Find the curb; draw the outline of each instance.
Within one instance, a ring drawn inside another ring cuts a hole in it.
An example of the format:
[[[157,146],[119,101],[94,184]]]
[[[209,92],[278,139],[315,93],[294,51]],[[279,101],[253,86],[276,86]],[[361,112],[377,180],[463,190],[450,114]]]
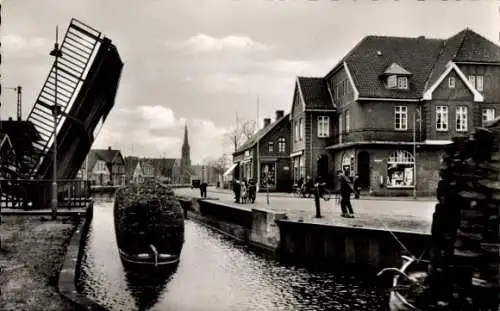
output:
[[[93,205],[90,205],[85,216],[84,222],[79,224],[72,236],[66,252],[62,268],[59,274],[58,286],[58,290],[61,295],[68,300],[75,306],[77,310],[108,311],[107,309],[85,296],[79,293],[76,287],[76,282],[79,274],[85,241],[85,237],[90,227],[90,224],[93,217]]]

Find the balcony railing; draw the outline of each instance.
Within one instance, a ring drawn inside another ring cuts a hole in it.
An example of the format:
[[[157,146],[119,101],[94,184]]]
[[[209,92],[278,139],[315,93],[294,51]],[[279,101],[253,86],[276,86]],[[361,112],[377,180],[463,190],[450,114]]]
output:
[[[51,190],[52,180],[18,179],[0,179],[0,208],[30,209],[41,209],[50,208],[51,198]],[[91,200],[90,195],[90,186],[88,181],[78,180],[58,180],[58,207],[70,209],[73,208],[83,208],[87,207]]]

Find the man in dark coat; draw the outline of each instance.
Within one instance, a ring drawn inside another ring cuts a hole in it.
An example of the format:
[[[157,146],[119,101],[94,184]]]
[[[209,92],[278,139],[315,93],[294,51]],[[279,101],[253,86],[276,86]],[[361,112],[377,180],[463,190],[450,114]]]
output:
[[[342,212],[341,216],[343,217],[350,218],[354,218],[354,214],[351,203],[350,198],[351,195],[354,191],[353,186],[348,179],[340,169],[338,172],[337,170],[337,175],[340,185],[340,193],[341,199],[340,203]]]
[[[200,193],[202,198],[206,198],[207,196],[207,189],[208,185],[205,181],[200,184]]]
[[[235,194],[235,202],[238,203],[240,202],[241,190],[241,185],[239,180],[235,179],[234,183],[233,184],[233,190]]]

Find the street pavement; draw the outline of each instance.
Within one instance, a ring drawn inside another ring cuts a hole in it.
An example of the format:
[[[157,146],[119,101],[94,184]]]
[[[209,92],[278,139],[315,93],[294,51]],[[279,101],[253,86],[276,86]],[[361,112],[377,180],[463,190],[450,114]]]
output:
[[[340,207],[335,199],[328,201],[321,200],[321,211],[323,218],[315,218],[315,211],[314,200],[309,198],[297,198],[291,195],[275,196],[269,196],[269,206],[267,202],[267,193],[258,193],[255,204],[239,204],[234,202],[234,194],[228,190],[210,187],[207,191],[207,199],[214,199],[223,204],[249,209],[253,208],[268,209],[286,213],[290,220],[355,227],[368,227],[377,229],[429,233],[436,201],[424,200],[414,200],[410,198],[406,200],[378,199],[374,200],[369,198],[356,200],[350,200],[357,218],[349,219],[340,217]],[[180,188],[173,191],[179,196],[194,197],[200,197],[200,189]]]

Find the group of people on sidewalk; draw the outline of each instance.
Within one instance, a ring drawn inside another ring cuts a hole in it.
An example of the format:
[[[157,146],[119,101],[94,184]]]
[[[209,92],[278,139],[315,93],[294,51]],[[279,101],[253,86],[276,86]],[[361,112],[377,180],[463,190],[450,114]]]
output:
[[[338,188],[338,193],[340,197],[341,216],[347,218],[354,218],[354,213],[351,202],[351,195],[354,194],[355,199],[359,199],[359,192],[361,188],[359,185],[359,179],[357,175],[355,176],[353,181],[341,170],[337,170]],[[321,217],[319,207],[320,203],[319,198],[323,196],[326,184],[321,176],[318,176],[314,182],[308,175],[307,180],[300,178],[297,184],[304,197],[314,195],[316,208],[316,217]]]

